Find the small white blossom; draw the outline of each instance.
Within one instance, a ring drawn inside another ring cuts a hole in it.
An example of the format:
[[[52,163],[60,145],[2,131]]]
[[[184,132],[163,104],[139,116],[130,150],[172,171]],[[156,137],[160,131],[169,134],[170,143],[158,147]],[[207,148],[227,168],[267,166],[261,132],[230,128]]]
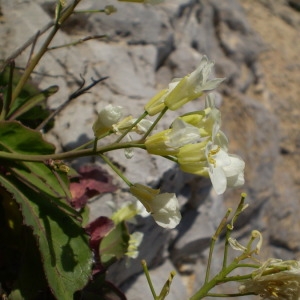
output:
[[[121,119],[122,115],[123,108],[120,106],[114,106],[110,104],[103,109],[98,113],[98,117],[97,119],[94,123],[92,128],[93,128],[94,133],[95,137],[99,137],[103,134],[113,129],[113,125],[115,124]]]
[[[175,228],[179,223],[181,219],[181,215],[179,209],[179,204],[176,195],[173,193],[164,193],[156,196],[151,204],[151,212],[152,216],[156,222],[156,223],[162,227],[172,229],[170,228]]]
[[[220,146],[213,143],[209,142],[206,147],[206,154],[208,165],[208,172],[213,186],[217,194],[221,194],[224,193],[227,187],[241,187],[244,183],[244,170],[245,164],[243,160],[239,157],[235,155],[229,154]]]
[[[130,187],[131,193],[141,202],[146,209],[152,216],[158,225],[162,227],[171,229],[176,227],[179,223],[181,219],[181,216],[179,208],[179,204],[176,195],[173,193],[164,193],[160,194],[159,191],[143,185],[139,184],[135,184]]]
[[[145,109],[149,115],[154,115],[162,111],[166,106],[171,110],[176,110],[181,107],[186,103],[195,99],[203,95],[204,92],[210,91],[216,88],[225,78],[217,78],[209,79],[210,74],[212,70],[214,63],[208,60],[206,56],[203,56],[197,69],[190,74],[182,78],[176,78],[169,84],[168,88],[163,90],[158,93],[145,105]]]
[[[206,91],[210,91],[216,88],[225,78],[219,78],[209,79],[214,63],[208,60],[206,56],[203,56],[197,69],[174,84],[170,88],[169,86],[169,91],[164,100],[165,105],[172,110],[176,110],[182,106],[186,103],[195,99],[199,97]]]
[[[147,138],[145,144],[146,148],[148,152],[153,154],[162,155],[176,154],[182,146],[189,144],[195,143],[199,141],[201,137],[198,128],[185,122],[181,119],[177,118],[173,123],[171,128],[157,133]]]
[[[177,148],[179,148],[187,144],[189,144],[197,142],[200,140],[200,134],[198,128],[189,124],[185,122],[182,119],[178,118],[172,123],[172,128],[168,136],[168,140],[166,141],[166,145],[170,147]]]
[[[116,124],[113,125],[113,130],[114,130],[116,134],[121,134],[127,130],[132,127],[132,125],[138,120],[130,116],[128,116],[120,121]],[[141,135],[146,133],[153,123],[152,121],[146,119],[142,119],[139,123],[130,130],[131,132],[135,132]]]

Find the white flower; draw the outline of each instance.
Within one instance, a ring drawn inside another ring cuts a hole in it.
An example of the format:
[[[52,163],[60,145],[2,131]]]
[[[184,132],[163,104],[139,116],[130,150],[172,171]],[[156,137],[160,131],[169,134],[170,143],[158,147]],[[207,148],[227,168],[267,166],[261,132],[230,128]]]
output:
[[[225,150],[218,145],[208,142],[206,149],[206,154],[208,165],[208,171],[213,187],[218,195],[224,193],[227,187],[241,187],[244,183],[244,170],[245,164],[243,160],[239,157],[235,155],[228,154]]]
[[[177,148],[179,148],[187,144],[189,144],[197,142],[200,140],[200,134],[198,128],[185,122],[182,119],[178,118],[172,123],[172,128],[169,134],[168,135],[168,140],[166,141],[166,145],[170,147]]]
[[[213,67],[214,63],[208,60],[206,56],[203,56],[197,69],[190,74],[182,78],[176,78],[169,84],[168,88],[163,90],[159,92],[145,105],[145,109],[149,115],[154,115],[162,111],[166,106],[171,110],[176,110],[182,106],[186,103],[195,99],[203,95],[204,92],[214,90],[225,78],[216,78],[209,80],[209,77]]]
[[[113,129],[113,125],[115,124],[121,119],[122,115],[123,108],[120,106],[114,106],[110,104],[103,109],[98,113],[98,117],[97,119],[94,123],[92,128],[93,128],[94,133],[95,137],[99,137],[108,131]]]
[[[165,228],[175,228],[179,223],[181,219],[181,214],[180,214],[178,201],[176,195],[173,193],[165,193],[157,195],[154,199],[151,205],[151,212],[152,216],[158,225]]]
[[[139,123],[132,128],[131,128],[134,123],[138,120],[132,117],[133,116],[128,116],[120,121],[116,124],[113,125],[113,130],[114,130],[116,134],[121,134],[130,128],[132,129],[129,131],[134,132],[135,132],[141,135],[146,133],[153,123],[152,121],[146,119],[142,119]]]
[[[147,138],[145,144],[146,148],[148,152],[153,154],[162,155],[176,154],[179,150],[179,148],[187,144],[197,143],[200,139],[200,133],[198,128],[185,122],[181,119],[177,118],[173,123],[171,128],[157,133]]]
[[[143,204],[146,209],[152,216],[158,225],[162,227],[171,229],[176,227],[179,223],[181,219],[181,216],[179,208],[179,204],[176,195],[173,193],[165,193],[159,194],[160,191],[148,187],[137,183],[131,186],[130,189],[131,193]]]
[[[216,78],[209,80],[209,76],[212,70],[214,63],[208,60],[206,56],[203,56],[197,69],[174,84],[169,89],[169,93],[165,96],[164,103],[168,108],[172,110],[176,110],[182,106],[186,103],[195,99],[202,95],[204,91],[209,91],[215,89],[225,78]]]

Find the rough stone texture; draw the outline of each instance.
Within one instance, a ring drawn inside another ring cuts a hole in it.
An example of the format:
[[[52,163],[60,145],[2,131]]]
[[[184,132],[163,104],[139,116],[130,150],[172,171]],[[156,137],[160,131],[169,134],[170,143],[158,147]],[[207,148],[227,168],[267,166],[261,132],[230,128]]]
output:
[[[244,189],[227,191],[223,197],[217,197],[211,189],[209,180],[181,173],[171,162],[155,157],[151,158],[138,150],[131,161],[125,160],[123,151],[112,153],[110,157],[122,167],[132,181],[144,182],[155,187],[160,186],[163,191],[173,191],[177,193],[182,207],[183,220],[175,230],[167,231],[157,228],[151,218],[140,220],[137,230],[143,230],[146,235],[138,258],[147,258],[154,281],[161,286],[172,268],[177,268],[179,275],[168,299],[186,299],[203,281],[209,239],[228,207],[236,207],[242,190],[247,193],[250,206],[236,225],[235,237],[243,242],[254,228],[263,232],[264,240],[262,258],[275,257],[286,259],[300,258],[300,242],[299,198],[300,190],[300,100],[300,75],[299,52],[300,24],[299,1],[271,0],[175,0],[166,2],[156,6],[116,3],[119,13],[110,16],[96,15],[74,17],[54,41],[52,45],[59,45],[93,34],[108,34],[108,39],[93,40],[77,46],[51,51],[38,66],[35,80],[41,88],[59,82],[60,92],[49,100],[49,105],[54,108],[64,102],[78,87],[81,81],[80,74],[88,81],[107,75],[108,79],[71,104],[57,116],[55,127],[46,137],[62,149],[69,149],[92,138],[93,134],[91,128],[97,111],[109,103],[123,105],[129,114],[136,116],[143,108],[144,103],[160,88],[164,88],[172,78],[184,76],[195,68],[204,54],[216,62],[215,74],[219,77],[226,76],[226,80],[220,89],[219,105],[222,112],[223,128],[230,140],[230,152],[240,155],[246,162],[246,183]],[[41,1],[2,1],[0,56],[5,57],[48,22],[53,11],[53,3]],[[127,291],[128,299],[151,299],[138,261],[130,261],[129,268],[123,260],[115,265],[108,276]],[[123,184],[118,182],[121,188],[115,195],[107,195],[91,201],[92,219],[103,214],[109,215],[110,211],[104,202],[108,200],[120,203],[131,198]],[[216,254],[212,270],[215,274],[222,261],[223,240],[216,244]],[[87,0],[82,2],[82,8],[98,8],[112,2]],[[203,100],[198,100],[187,105],[180,113],[203,108]],[[16,62],[23,67],[28,57],[28,50]],[[162,122],[161,127],[167,128],[177,112]],[[228,285],[223,292],[236,292],[236,286]]]

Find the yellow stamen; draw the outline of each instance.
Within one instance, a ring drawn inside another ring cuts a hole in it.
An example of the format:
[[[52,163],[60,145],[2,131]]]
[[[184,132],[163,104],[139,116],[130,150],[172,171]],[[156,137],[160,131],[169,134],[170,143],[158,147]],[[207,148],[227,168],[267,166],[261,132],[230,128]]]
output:
[[[208,162],[216,167],[216,161],[212,156],[217,154],[220,150],[221,148],[220,146],[216,146],[218,147],[214,150],[210,150],[209,154],[208,155]]]

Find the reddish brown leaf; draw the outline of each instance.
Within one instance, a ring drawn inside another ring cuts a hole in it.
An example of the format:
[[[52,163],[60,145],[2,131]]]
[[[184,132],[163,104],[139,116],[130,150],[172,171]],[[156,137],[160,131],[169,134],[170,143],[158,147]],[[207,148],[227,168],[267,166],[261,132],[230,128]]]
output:
[[[99,251],[99,246],[101,241],[115,226],[112,220],[106,217],[98,217],[97,219],[92,222],[85,228],[86,232],[90,235],[89,243],[92,250],[94,254],[95,263],[93,269],[93,275],[94,275],[103,269],[100,258]]]
[[[80,208],[84,207],[89,199],[99,194],[113,192],[118,188],[112,183],[112,178],[106,171],[102,169],[98,166],[92,165],[85,165],[80,168],[78,172],[80,175],[78,182],[71,182],[70,186],[70,190],[73,197],[71,204],[76,208]]]

